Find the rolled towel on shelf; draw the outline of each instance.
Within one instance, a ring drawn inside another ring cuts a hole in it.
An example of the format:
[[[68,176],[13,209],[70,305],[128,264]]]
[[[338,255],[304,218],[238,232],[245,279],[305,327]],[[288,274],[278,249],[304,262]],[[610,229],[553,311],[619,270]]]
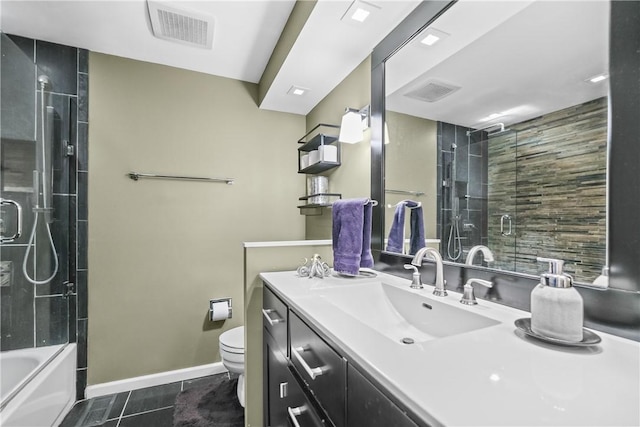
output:
[[[371,234],[372,202],[367,198],[357,198],[339,200],[333,203],[332,220],[332,238],[334,262],[334,270],[338,273],[345,275],[357,276],[360,268],[372,268],[374,263],[371,251]]]

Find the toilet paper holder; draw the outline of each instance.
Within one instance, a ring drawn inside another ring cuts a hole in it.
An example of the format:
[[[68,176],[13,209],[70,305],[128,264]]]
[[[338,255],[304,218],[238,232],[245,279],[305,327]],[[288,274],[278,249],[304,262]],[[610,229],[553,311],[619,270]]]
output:
[[[210,300],[209,317],[210,321],[218,321],[216,320],[218,319],[214,320],[215,312],[215,305],[217,305],[217,303],[226,303],[228,307],[228,312],[227,319],[233,318],[232,317],[232,298],[228,297],[227,298],[223,298],[213,299]]]

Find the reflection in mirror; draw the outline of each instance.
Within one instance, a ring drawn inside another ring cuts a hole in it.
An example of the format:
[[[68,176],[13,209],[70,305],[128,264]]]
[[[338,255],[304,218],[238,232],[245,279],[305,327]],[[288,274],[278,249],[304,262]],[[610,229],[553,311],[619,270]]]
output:
[[[564,259],[567,272],[581,282],[593,283],[606,265],[606,187],[609,2],[603,1],[551,2],[541,1],[495,2],[458,2],[401,49],[386,62],[385,190],[386,194],[385,231],[389,237],[396,203],[407,198],[423,204],[425,237],[438,244],[444,260],[537,275],[544,267],[537,265],[536,256]],[[490,254],[478,248],[479,244],[487,248]]]

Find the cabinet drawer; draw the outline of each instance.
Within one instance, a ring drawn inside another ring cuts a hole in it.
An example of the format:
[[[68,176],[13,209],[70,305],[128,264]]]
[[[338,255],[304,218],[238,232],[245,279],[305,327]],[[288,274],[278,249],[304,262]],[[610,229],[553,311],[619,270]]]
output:
[[[288,403],[285,409],[285,415],[288,423],[287,426],[300,427],[326,427],[327,425],[318,413],[317,413],[300,386],[289,371],[289,380],[287,393],[288,399]]]
[[[397,427],[417,427],[415,423],[397,406],[370,382],[363,376],[352,366],[352,365],[348,365],[348,372],[347,415],[347,426],[385,427],[392,426]]]
[[[264,328],[272,335],[276,342],[278,348],[283,354],[287,355],[287,336],[288,310],[286,305],[270,290],[265,286],[263,290],[263,307],[262,311]]]
[[[265,330],[264,337],[264,381],[265,385],[264,392],[264,425],[270,427],[285,427],[294,426],[307,427],[324,426],[321,418],[310,403],[288,367],[288,361],[281,351],[273,349],[276,341]]]
[[[291,362],[318,402],[324,409],[336,427],[345,427],[346,361],[341,357],[328,345],[294,313],[290,312],[289,322],[290,334],[290,358]]]

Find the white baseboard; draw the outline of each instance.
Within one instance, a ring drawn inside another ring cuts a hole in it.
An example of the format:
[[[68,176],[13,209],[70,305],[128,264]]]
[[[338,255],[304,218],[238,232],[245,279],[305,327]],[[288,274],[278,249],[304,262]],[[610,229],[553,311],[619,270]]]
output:
[[[117,393],[181,381],[227,372],[227,370],[221,362],[211,364],[203,365],[177,370],[164,372],[105,383],[87,386],[85,393],[86,399]]]

